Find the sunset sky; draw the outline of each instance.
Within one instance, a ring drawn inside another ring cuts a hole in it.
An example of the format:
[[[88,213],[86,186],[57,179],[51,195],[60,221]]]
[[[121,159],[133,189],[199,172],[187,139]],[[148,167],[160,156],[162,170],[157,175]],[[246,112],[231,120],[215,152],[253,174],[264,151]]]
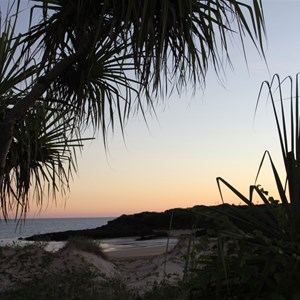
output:
[[[158,100],[156,110],[157,118],[147,114],[148,129],[141,115],[134,116],[129,120],[125,130],[125,142],[119,130],[109,136],[109,151],[105,154],[101,134],[95,141],[86,143],[84,150],[78,157],[78,173],[70,184],[70,192],[66,199],[58,198],[56,205],[50,201],[48,205],[44,205],[41,211],[32,202],[30,216],[39,217],[80,217],[114,216],[145,211],[161,211],[175,207],[190,207],[196,205],[211,205],[220,204],[221,200],[215,178],[220,176],[227,180],[243,193],[248,194],[249,185],[253,184],[264,150],[270,150],[276,164],[281,164],[278,139],[270,104],[266,97],[262,98],[256,114],[255,107],[261,83],[265,80],[269,80],[274,73],[278,73],[283,78],[288,75],[294,76],[300,69],[300,1],[269,1],[263,0],[267,30],[267,38],[266,55],[269,69],[250,42],[246,43],[248,70],[238,38],[234,39],[231,54],[234,70],[227,68],[223,85],[213,72],[209,72],[204,90],[198,89],[194,96],[190,92],[191,88],[179,96],[174,94],[164,101]],[[267,189],[272,189],[270,166],[266,164],[259,182]],[[229,203],[239,203],[232,193],[227,193],[224,188],[225,201]]]

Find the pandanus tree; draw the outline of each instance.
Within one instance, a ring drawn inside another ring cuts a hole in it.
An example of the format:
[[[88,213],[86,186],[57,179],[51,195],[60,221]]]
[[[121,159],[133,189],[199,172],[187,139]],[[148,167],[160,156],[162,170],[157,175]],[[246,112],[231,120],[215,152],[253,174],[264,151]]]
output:
[[[300,277],[300,182],[300,96],[299,92],[300,84],[300,78],[298,73],[294,78],[290,76],[283,79],[276,73],[271,80],[262,83],[257,103],[257,108],[265,92],[270,103],[274,115],[275,125],[278,134],[283,166],[282,171],[278,168],[269,151],[265,151],[259,166],[254,184],[249,186],[249,195],[244,195],[228,181],[221,177],[216,178],[223,203],[224,202],[223,191],[224,187],[245,204],[244,206],[237,206],[224,204],[222,214],[211,214],[217,225],[217,233],[212,233],[217,237],[216,250],[207,256],[199,254],[198,268],[193,269],[190,289],[196,291],[199,299],[300,299],[300,288],[298,284]],[[266,163],[270,164],[270,177],[274,179],[275,187],[271,193],[258,183],[262,169]],[[271,196],[275,192],[276,197]],[[203,270],[200,266],[205,266]]]
[[[210,66],[218,74],[223,70],[224,64],[230,60],[229,46],[231,37],[236,35],[240,39],[244,49],[244,39],[248,37],[263,54],[264,22],[261,0],[254,0],[250,3],[232,0],[171,0],[31,0],[27,31],[17,34],[15,25],[22,17],[19,0],[14,2],[1,33],[0,44],[0,199],[2,214],[5,219],[11,210],[17,212],[17,217],[26,214],[31,194],[41,205],[44,194],[67,188],[70,176],[76,168],[75,148],[82,146],[81,134],[88,125],[103,132],[104,144],[107,130],[113,130],[116,123],[122,129],[132,110],[139,109],[143,114],[146,108],[153,108],[154,101],[175,90],[179,92],[188,85],[193,87],[204,86],[206,74]]]

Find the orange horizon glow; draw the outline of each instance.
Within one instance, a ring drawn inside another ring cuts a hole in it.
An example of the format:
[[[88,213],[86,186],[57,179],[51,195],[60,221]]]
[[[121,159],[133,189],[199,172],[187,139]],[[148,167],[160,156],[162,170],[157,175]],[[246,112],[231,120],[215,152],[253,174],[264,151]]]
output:
[[[265,54],[268,61],[268,67],[255,48],[246,44],[247,64],[245,63],[243,49],[235,43],[230,50],[234,69],[226,69],[226,78],[217,78],[212,72],[208,72],[205,90],[196,90],[194,95],[189,86],[186,93],[179,95],[173,94],[166,100],[159,99],[156,109],[157,118],[146,112],[147,126],[142,114],[136,114],[128,121],[123,136],[117,125],[114,132],[109,134],[107,140],[109,150],[105,152],[101,135],[92,143],[88,143],[78,157],[78,173],[70,184],[70,193],[66,199],[57,198],[57,206],[50,200],[40,209],[32,199],[27,217],[42,218],[93,217],[117,217],[123,214],[132,214],[147,211],[159,212],[174,208],[186,208],[198,205],[218,205],[222,203],[216,180],[220,175],[245,196],[249,195],[249,186],[253,184],[264,152],[269,150],[275,163],[279,168],[279,174],[284,175],[279,143],[271,105],[267,98],[261,100],[256,110],[257,98],[262,82],[271,78],[270,74],[279,73],[283,78],[288,75],[293,76],[300,71],[298,65],[300,49],[300,39],[295,39],[300,23],[300,19],[297,14],[300,10],[300,2],[292,1],[288,5],[283,1],[265,1],[264,5],[268,39],[268,47]],[[266,161],[258,181],[272,196],[277,197],[270,163]],[[238,205],[244,204],[231,192],[222,185],[222,192],[226,203]],[[254,204],[259,200],[255,198]]]

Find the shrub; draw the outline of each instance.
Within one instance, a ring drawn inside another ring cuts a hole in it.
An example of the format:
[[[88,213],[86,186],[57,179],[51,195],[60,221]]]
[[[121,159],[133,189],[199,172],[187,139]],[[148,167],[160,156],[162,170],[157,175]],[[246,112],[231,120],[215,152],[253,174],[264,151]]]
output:
[[[267,86],[275,118],[285,170],[286,181],[282,183],[277,169],[273,161],[270,153],[266,151],[260,164],[254,185],[250,186],[249,198],[242,194],[223,178],[216,178],[222,199],[221,184],[225,185],[241,200],[248,206],[247,211],[231,205],[225,214],[238,225],[238,228],[228,226],[219,230],[218,239],[218,249],[216,255],[204,258],[200,256],[199,261],[203,260],[204,267],[196,269],[192,272],[188,287],[194,299],[300,299],[300,289],[298,284],[300,280],[300,170],[300,112],[299,77],[297,73],[295,85],[291,77],[280,80],[279,76],[275,75],[270,83],[265,81],[261,87]],[[276,200],[256,182],[263,164],[268,157],[280,199]],[[253,200],[255,194],[261,199],[263,206],[254,205]],[[286,105],[289,105],[289,114],[286,113]],[[284,91],[288,91],[291,94],[286,97]],[[284,84],[288,84],[287,90]],[[295,86],[295,94],[292,93]]]
[[[93,240],[88,238],[79,236],[75,236],[70,238],[62,249],[62,251],[66,249],[75,249],[83,251],[92,253],[102,257],[103,258],[105,258],[105,255],[102,250],[99,244]]]

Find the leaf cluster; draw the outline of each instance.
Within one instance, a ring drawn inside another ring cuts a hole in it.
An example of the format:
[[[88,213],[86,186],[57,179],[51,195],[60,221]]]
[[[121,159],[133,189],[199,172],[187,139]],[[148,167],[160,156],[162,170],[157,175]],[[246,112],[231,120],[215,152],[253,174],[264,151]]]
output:
[[[72,171],[76,171],[76,149],[81,147],[84,140],[81,136],[87,127],[102,131],[105,147],[107,133],[118,125],[123,133],[125,124],[132,113],[139,111],[145,116],[146,109],[153,111],[157,99],[175,90],[179,93],[189,85],[194,89],[199,85],[204,86],[207,71],[210,64],[219,76],[230,56],[228,45],[231,37],[236,34],[240,37],[243,45],[244,36],[248,36],[263,55],[263,40],[265,28],[261,1],[256,0],[249,4],[234,0],[208,1],[190,0],[186,1],[134,0],[36,0],[30,1],[28,28],[21,33],[16,32],[17,21],[21,14],[21,0],[16,0],[13,4],[5,20],[0,39],[0,127],[3,132],[3,145],[10,144],[10,150],[0,148],[0,163],[6,167],[0,169],[0,198],[3,215],[7,219],[10,210],[15,211],[17,216],[26,214],[29,206],[29,191],[41,205],[45,189],[54,194],[59,188],[64,192],[68,186]]]
[[[300,130],[299,123],[300,112],[299,107],[299,78],[297,74],[295,82],[290,76],[281,81],[279,75],[275,75],[271,82],[264,82],[259,95],[262,96],[262,90],[266,86],[273,110],[282,153],[285,170],[285,182],[281,181],[278,171],[271,157],[270,153],[266,151],[260,164],[255,184],[250,186],[249,198],[245,196],[220,176],[217,180],[222,199],[221,183],[228,188],[241,200],[247,205],[247,209],[228,205],[227,210],[222,212],[238,227],[220,228],[217,243],[218,252],[203,260],[200,253],[199,261],[204,263],[205,268],[197,270],[190,282],[191,287],[196,290],[196,295],[213,299],[218,299],[223,295],[229,299],[299,299],[300,291],[298,285],[300,270],[299,260],[300,256],[300,243],[299,228],[300,216],[299,212],[300,198],[299,147],[300,143],[299,134]],[[272,172],[280,199],[275,200],[269,193],[256,183],[263,164],[266,158],[269,158]],[[263,205],[254,205],[253,200],[254,196],[258,196]],[[286,92],[291,93],[286,97]]]

